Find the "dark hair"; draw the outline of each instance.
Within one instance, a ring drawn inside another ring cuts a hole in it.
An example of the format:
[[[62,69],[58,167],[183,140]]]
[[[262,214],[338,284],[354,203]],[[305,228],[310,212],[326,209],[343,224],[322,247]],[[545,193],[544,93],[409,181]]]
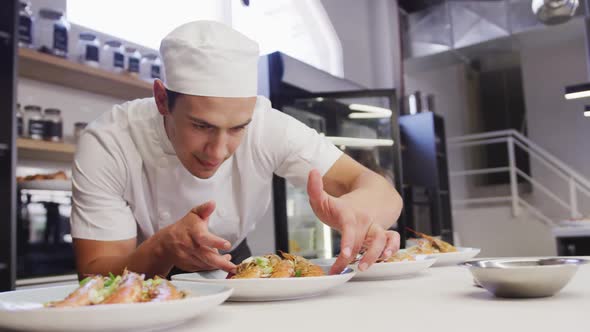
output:
[[[175,105],[177,98],[183,94],[167,89],[166,90],[167,96],[167,100],[169,111],[171,111]]]

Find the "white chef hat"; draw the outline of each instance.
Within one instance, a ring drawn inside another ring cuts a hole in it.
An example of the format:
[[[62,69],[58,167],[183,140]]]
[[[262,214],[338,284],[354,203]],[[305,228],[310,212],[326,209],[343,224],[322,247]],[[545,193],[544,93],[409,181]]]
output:
[[[219,97],[251,97],[257,95],[257,66],[259,54],[258,44],[254,41],[223,23],[202,20],[184,24],[175,29],[164,38],[159,46],[165,72],[165,84],[168,89],[180,93],[193,95]]]

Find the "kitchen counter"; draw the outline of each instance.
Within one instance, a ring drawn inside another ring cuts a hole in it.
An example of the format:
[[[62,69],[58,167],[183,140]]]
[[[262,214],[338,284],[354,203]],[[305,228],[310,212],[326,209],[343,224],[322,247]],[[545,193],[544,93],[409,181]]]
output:
[[[426,331],[432,332],[445,331],[491,331],[496,332],[525,331],[586,331],[590,329],[587,316],[590,309],[590,264],[582,265],[567,287],[553,297],[537,299],[497,299],[483,289],[474,286],[471,274],[466,268],[456,266],[431,268],[422,274],[404,279],[381,281],[351,281],[321,296],[301,300],[255,303],[240,303],[228,302],[197,319],[170,330],[179,332],[192,331],[279,331],[283,332],[327,331],[331,332],[358,331],[401,331],[405,332]]]

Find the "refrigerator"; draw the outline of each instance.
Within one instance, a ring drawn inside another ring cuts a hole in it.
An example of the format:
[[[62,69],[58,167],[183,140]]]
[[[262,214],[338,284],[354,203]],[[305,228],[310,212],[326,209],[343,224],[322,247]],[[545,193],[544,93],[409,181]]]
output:
[[[326,137],[345,153],[366,167],[385,177],[398,191],[402,193],[402,171],[397,101],[394,89],[369,90],[355,83],[331,75],[281,53],[274,53],[262,58],[263,77],[268,77],[268,81],[262,83],[262,91],[267,93],[271,100],[273,107],[294,117]],[[328,258],[336,256],[340,251],[340,234],[319,221],[309,205],[306,188],[297,188],[276,175],[273,180],[273,190],[275,246],[277,250],[294,253],[309,258]],[[401,233],[402,242],[405,238],[405,225],[403,212],[393,228]]]

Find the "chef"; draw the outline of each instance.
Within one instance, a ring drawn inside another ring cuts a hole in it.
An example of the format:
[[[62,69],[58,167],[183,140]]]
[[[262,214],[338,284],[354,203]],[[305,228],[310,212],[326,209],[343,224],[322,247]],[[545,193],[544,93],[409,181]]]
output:
[[[153,83],[153,98],[134,100],[115,106],[92,123],[80,138],[73,166],[73,199],[71,226],[79,275],[121,273],[125,268],[148,275],[170,275],[172,270],[195,271],[218,269],[232,272],[240,261],[251,256],[245,238],[270,206],[273,173],[296,185],[306,187],[312,209],[320,221],[341,233],[341,251],[330,273],[338,273],[360,253],[364,253],[359,268],[365,270],[378,259],[390,257],[399,247],[399,233],[387,230],[396,222],[402,207],[400,196],[385,179],[347,156],[314,130],[272,107],[268,99],[257,95],[257,65],[259,50],[257,43],[222,23],[207,21],[197,21],[182,25],[171,32],[161,41],[160,50],[165,72],[165,82],[157,80]]]

